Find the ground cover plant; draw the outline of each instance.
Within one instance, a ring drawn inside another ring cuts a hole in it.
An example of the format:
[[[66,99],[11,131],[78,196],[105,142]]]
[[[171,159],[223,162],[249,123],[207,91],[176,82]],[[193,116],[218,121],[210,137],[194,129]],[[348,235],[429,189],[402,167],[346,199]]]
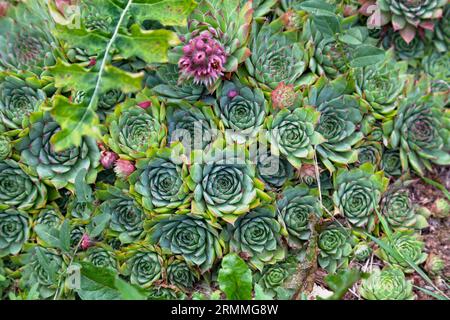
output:
[[[444,0],[11,0],[0,0],[0,299],[241,299],[245,300],[284,299],[450,299],[449,233],[450,229],[450,113],[447,100],[450,91],[449,4]]]

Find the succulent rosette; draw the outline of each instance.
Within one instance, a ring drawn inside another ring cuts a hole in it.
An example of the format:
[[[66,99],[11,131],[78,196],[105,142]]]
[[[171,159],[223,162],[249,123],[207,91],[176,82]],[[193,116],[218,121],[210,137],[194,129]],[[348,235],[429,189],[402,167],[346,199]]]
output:
[[[167,282],[183,291],[188,291],[193,288],[195,283],[199,277],[198,272],[195,272],[185,261],[178,259],[172,259],[168,262],[167,269]]]
[[[109,135],[104,138],[106,144],[117,154],[136,159],[148,156],[151,151],[159,148],[165,144],[166,132],[164,121],[165,108],[154,98],[146,98],[144,94],[135,100],[129,100],[118,106],[114,109],[114,113],[109,116],[106,121],[109,128]],[[144,109],[139,105],[148,101],[142,99],[147,99],[152,105],[148,108]]]
[[[285,260],[272,265],[266,265],[261,273],[255,273],[255,282],[263,289],[266,294],[273,296],[277,296],[278,299],[288,299],[291,297],[285,297],[286,293],[289,294],[289,290],[284,288],[285,282],[296,272],[298,263],[294,256],[290,256]]]
[[[426,262],[425,266],[425,270],[429,272],[432,276],[436,277],[441,275],[445,269],[446,265],[445,261],[441,256],[434,254],[430,254],[427,259]]]
[[[175,289],[169,287],[157,286],[152,286],[148,291],[148,300],[178,300],[183,299],[184,295],[179,291]]]
[[[382,155],[381,164],[381,168],[387,176],[392,176],[390,177],[399,176],[402,174],[402,168],[399,150],[397,149],[385,149]]]
[[[381,204],[381,212],[384,216],[388,224],[394,229],[420,229],[428,226],[428,224],[425,217],[419,214],[417,208],[413,205],[410,192],[408,187],[415,183],[414,179],[404,182],[398,181],[390,186],[386,193],[384,195]]]
[[[264,92],[269,93],[277,87],[282,82],[286,85],[293,85],[297,87],[305,81],[308,82],[309,75],[305,73],[307,67],[308,55],[303,45],[299,40],[294,31],[283,31],[284,26],[280,19],[278,19],[269,24],[265,24],[261,26],[254,22],[252,28],[252,39],[250,43],[251,55],[245,62],[246,70],[249,76],[249,82],[260,87]]]
[[[216,142],[218,143],[206,153],[200,153],[194,158],[193,163],[190,167],[190,177],[188,183],[189,187],[193,192],[193,198],[191,210],[193,214],[199,214],[213,217],[214,219],[220,218],[228,222],[233,223],[239,216],[244,214],[260,204],[260,199],[266,199],[269,197],[262,191],[263,187],[256,180],[255,166],[250,161],[247,150],[242,147],[242,145],[229,146],[225,148],[220,147],[221,140]]]
[[[268,152],[264,152],[259,155],[257,159],[256,172],[257,177],[265,183],[266,187],[273,188],[279,188],[281,187],[294,176],[294,170],[292,166],[285,158],[273,155]]]
[[[391,148],[400,148],[400,158],[403,170],[407,170],[409,166],[420,175],[424,174],[425,170],[432,170],[431,164],[446,165],[450,164],[450,114],[449,110],[444,108],[443,102],[439,97],[432,94],[423,95],[419,83],[419,88],[414,89],[408,96],[401,101],[397,116],[391,122],[387,123],[384,130],[390,138],[389,143]]]
[[[385,25],[392,23],[393,30],[398,32],[405,41],[409,43],[416,37],[417,29],[433,30],[436,21],[443,16],[443,7],[447,4],[447,0],[420,0],[416,1],[402,0],[362,0],[361,3],[363,4],[359,11],[363,14],[369,16],[368,23],[368,27],[373,28],[380,28]]]
[[[369,259],[373,251],[371,247],[367,242],[362,241],[358,243],[357,243],[353,249],[353,256],[356,261],[360,262],[364,262],[368,259]]]
[[[20,164],[11,159],[0,161],[0,208],[6,208],[13,207],[22,210],[33,210],[41,208],[45,206],[47,199],[47,187],[38,179],[32,176],[30,176]]]
[[[3,160],[7,159],[11,154],[12,148],[11,139],[6,135],[0,133],[0,161]]]
[[[99,207],[99,214],[110,214],[110,220],[109,227],[111,232],[118,237],[122,244],[131,243],[142,238],[144,234],[144,221],[146,218],[146,214],[139,204],[129,195],[117,187],[109,186],[105,189],[97,190],[97,197],[103,202]]]
[[[129,247],[124,256],[125,261],[121,268],[124,274],[130,277],[130,282],[145,288],[150,288],[155,281],[162,279],[164,270],[163,269],[164,262],[161,254],[157,248],[149,245],[135,245]]]
[[[98,245],[99,246],[94,246],[90,248],[86,251],[84,260],[91,263],[93,265],[100,268],[110,269],[114,270],[118,269],[118,262],[117,258],[115,254],[111,249],[106,246],[102,246]]]
[[[169,143],[180,141],[183,145],[186,155],[190,155],[191,151],[196,150],[203,150],[212,144],[218,135],[218,120],[214,114],[212,106],[202,104],[192,106],[184,103],[180,103],[175,106],[170,106],[167,108],[168,138]]]
[[[334,183],[335,191],[333,195],[334,202],[340,212],[354,227],[365,228],[372,231],[375,226],[375,212],[381,199],[381,194],[387,189],[388,179],[383,176],[383,171],[376,172],[372,164],[366,163],[357,168],[350,170],[340,169],[335,176]]]
[[[355,146],[356,150],[358,153],[358,159],[357,164],[360,165],[366,163],[371,163],[375,168],[379,167],[381,160],[383,148],[379,142],[369,141],[363,141]]]
[[[28,239],[30,234],[29,227],[29,219],[26,214],[13,209],[8,209],[4,210],[0,210],[0,257],[4,257],[10,255],[15,255],[20,252],[24,244]]]
[[[20,130],[28,125],[30,113],[37,111],[40,105],[46,98],[46,94],[41,88],[40,81],[35,77],[25,76],[17,74],[7,73],[0,73],[0,119],[4,126],[11,130]]]
[[[178,59],[181,80],[191,80],[195,83],[205,85],[212,89],[219,81],[221,76],[227,72],[235,72],[239,64],[243,62],[250,54],[247,45],[252,17],[252,2],[242,2],[238,0],[229,1],[221,0],[201,0],[188,19],[188,30],[184,37],[184,45],[176,48],[174,54]],[[211,16],[216,18],[210,20]]]
[[[35,246],[28,254],[26,258],[26,263],[23,278],[23,280],[28,287],[31,287],[37,284],[37,289],[40,296],[44,299],[48,298],[55,294],[57,288],[58,290],[56,277],[65,269],[66,264],[61,255],[54,249]]]
[[[290,111],[286,109],[281,110],[275,117],[269,116],[267,125],[268,129],[268,139],[271,144],[271,153],[274,155],[284,155],[292,165],[297,168],[301,167],[302,161],[309,160],[314,157],[314,146],[318,145],[325,140],[319,132],[318,134],[316,126],[319,120],[320,113],[311,107],[304,107]]]
[[[96,142],[92,137],[83,137],[80,147],[72,147],[59,152],[55,150],[51,141],[52,137],[61,130],[57,122],[46,112],[36,112],[30,116],[30,126],[23,137],[16,146],[17,150],[21,153],[21,161],[29,166],[33,173],[37,175],[41,179],[50,183],[58,189],[74,183],[76,175],[84,168],[87,172],[86,179],[88,183],[94,182],[96,178],[100,155]]]
[[[420,37],[416,37],[411,41],[409,43],[405,41],[399,33],[392,32],[388,32],[384,37],[382,41],[383,47],[387,50],[393,48],[397,57],[402,60],[407,60],[408,62],[412,62],[415,60],[423,58],[425,55],[426,45],[424,41]]]
[[[183,256],[185,260],[188,264],[197,266],[200,270],[202,274],[210,270],[213,266],[222,256],[224,249],[224,243],[219,237],[219,232],[220,226],[212,223],[202,218],[189,215],[172,215],[162,214],[155,217],[149,224],[151,227],[149,231],[151,242],[158,243],[160,247],[172,254]]]
[[[300,185],[292,188],[288,188],[282,192],[280,198],[277,202],[277,209],[279,217],[281,221],[288,233],[288,243],[293,247],[301,247],[304,242],[308,241],[311,235],[311,216],[315,215],[317,218],[321,215],[319,199],[310,192],[309,188]]]
[[[130,177],[132,184],[130,191],[138,200],[146,210],[156,214],[174,212],[185,213],[189,212],[190,202],[191,198],[187,181],[189,174],[187,166],[176,158],[182,150],[182,148],[177,148],[181,151],[174,155],[177,149],[175,146],[171,148],[161,149],[151,158],[139,160],[136,165],[137,169]],[[177,147],[182,147],[178,143]]]
[[[393,51],[390,49],[385,60],[373,65],[368,66],[364,68],[358,68],[354,69],[355,84],[356,92],[368,106],[372,112],[372,115],[377,119],[392,118],[396,113],[398,105],[398,97],[402,94],[406,79],[406,74],[408,66],[406,62],[397,62],[393,57]]]
[[[343,227],[335,225],[330,225],[320,233],[318,241],[319,252],[318,261],[320,267],[326,269],[330,273],[334,273],[338,269],[348,267],[349,258],[352,252],[352,246],[350,238],[349,230],[343,228]]]
[[[434,52],[431,54],[426,56],[422,61],[422,65],[426,73],[433,79],[445,81],[450,87],[450,53],[440,53]]]
[[[268,104],[264,97],[263,91],[258,88],[252,88],[241,84],[238,78],[234,78],[233,81],[225,81],[222,86],[218,89],[217,93],[218,97],[215,106],[215,113],[219,116],[226,131],[230,138],[238,143],[244,143],[256,137],[263,125],[268,111]]]
[[[414,295],[412,289],[412,282],[406,279],[404,274],[400,269],[387,267],[382,270],[375,268],[367,279],[363,279],[358,291],[363,298],[367,300],[414,300]]]
[[[260,271],[263,269],[264,265],[273,264],[284,259],[286,254],[286,250],[283,245],[281,239],[281,235],[287,235],[281,224],[277,221],[275,208],[268,206],[262,206],[254,209],[245,215],[240,217],[233,225],[230,224],[224,234],[224,238],[229,242],[231,251],[239,253],[247,259],[250,266]]]
[[[390,265],[401,269],[406,273],[413,273],[414,270],[407,261],[419,265],[426,261],[427,255],[424,251],[425,244],[422,240],[421,236],[417,234],[412,230],[406,231],[397,231],[389,237],[385,236],[381,239],[387,242],[387,244],[395,250],[398,255],[394,256],[390,253],[381,248],[375,252],[379,257],[381,259]]]
[[[317,152],[321,160],[330,171],[334,171],[335,167],[333,163],[340,164],[348,164],[357,161],[357,152],[354,147],[355,144],[362,140],[363,136],[357,129],[362,120],[363,109],[360,107],[358,99],[353,96],[349,95],[348,84],[345,78],[341,77],[331,82],[322,77],[309,90],[308,97],[304,104],[316,107],[316,110],[320,112],[320,117],[317,125],[316,130],[323,138],[323,143],[317,145]]]
[[[40,210],[34,221],[34,226],[40,225],[44,225],[50,228],[58,228],[62,223],[64,219],[64,217],[61,213],[59,209],[56,205],[52,204],[53,205],[49,205],[44,208]]]

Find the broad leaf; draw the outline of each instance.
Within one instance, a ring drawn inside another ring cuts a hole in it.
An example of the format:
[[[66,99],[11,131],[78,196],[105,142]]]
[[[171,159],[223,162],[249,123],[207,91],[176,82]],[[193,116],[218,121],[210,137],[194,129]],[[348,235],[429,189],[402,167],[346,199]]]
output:
[[[250,300],[252,296],[252,274],[249,268],[242,258],[240,258],[236,253],[230,253],[223,258],[218,277],[219,285],[220,289],[226,294],[227,299],[232,300]]]

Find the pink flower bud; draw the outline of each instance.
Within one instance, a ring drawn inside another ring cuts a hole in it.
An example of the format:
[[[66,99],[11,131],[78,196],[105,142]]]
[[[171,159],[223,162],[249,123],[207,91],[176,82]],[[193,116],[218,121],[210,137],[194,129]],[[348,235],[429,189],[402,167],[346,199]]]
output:
[[[227,95],[230,99],[231,99],[237,96],[238,94],[239,93],[235,90],[230,90]]]
[[[117,154],[111,151],[106,151],[106,150],[101,152],[101,157],[100,161],[102,165],[105,169],[110,169],[119,157]]]
[[[120,159],[116,161],[115,164],[114,170],[118,177],[125,179],[126,178],[132,173],[135,171],[135,167],[132,161]]]
[[[7,11],[8,7],[8,3],[3,1],[0,1],[0,17],[6,16]]]
[[[88,235],[89,234],[83,234],[80,244],[80,248],[83,250],[87,250],[93,243]]]
[[[152,102],[150,101],[145,101],[138,103],[138,106],[144,109],[146,109],[150,107],[151,105],[152,107]]]

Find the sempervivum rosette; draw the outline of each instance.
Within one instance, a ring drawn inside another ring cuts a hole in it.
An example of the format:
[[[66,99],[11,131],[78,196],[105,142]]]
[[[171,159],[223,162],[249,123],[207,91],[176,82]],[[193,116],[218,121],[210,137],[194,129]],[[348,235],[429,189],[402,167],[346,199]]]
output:
[[[179,58],[178,63],[181,79],[192,79],[195,83],[207,85],[211,90],[225,72],[235,72],[239,64],[249,56],[250,52],[246,46],[247,44],[252,16],[252,2],[248,2],[221,0],[202,0],[188,18],[188,30],[184,37],[184,46],[175,48],[175,55]]]
[[[47,198],[47,189],[45,185],[36,178],[30,175],[23,170],[20,164],[12,160],[9,159],[0,161],[0,208],[14,207],[23,210],[32,210],[41,208],[45,206]]]
[[[260,189],[264,188],[258,184],[255,177],[255,167],[250,161],[248,155],[248,151],[240,145],[233,145],[222,149],[219,144],[224,141],[217,141],[216,145],[206,153],[199,153],[194,159],[190,169],[189,187],[193,192],[192,212],[198,214],[210,216],[216,218],[220,218],[228,222],[233,223],[239,216],[244,214],[260,203],[260,198],[267,198],[267,195]]]
[[[353,256],[356,261],[360,262],[364,262],[368,259],[369,259],[373,251],[369,243],[362,241],[358,243],[357,243],[353,249]]]
[[[254,22],[252,28],[252,40],[250,43],[250,47],[252,54],[245,62],[246,69],[248,73],[250,82],[260,87],[265,93],[269,93],[277,87],[282,82],[286,85],[293,85],[296,87],[301,84],[304,79],[303,75],[307,67],[308,57],[302,43],[298,41],[295,32],[287,31],[283,31],[284,26],[279,19],[269,24],[265,24],[261,26]]]
[[[168,135],[169,144],[178,141],[182,143],[185,150],[185,154],[189,155],[192,150],[203,150],[209,146],[218,136],[218,120],[213,111],[213,107],[199,103],[192,106],[185,103],[179,103],[175,106],[169,106],[167,109]]]
[[[265,293],[271,296],[275,296],[279,299],[289,299],[291,296],[280,296],[293,293],[284,287],[285,283],[297,270],[298,262],[294,256],[290,256],[284,261],[279,262],[273,265],[266,265],[261,273],[255,273],[255,282],[262,288]]]
[[[416,37],[409,43],[404,40],[399,33],[389,32],[384,36],[382,43],[385,50],[386,49],[394,48],[397,57],[402,60],[408,60],[412,61],[416,59],[420,59],[424,57],[426,48],[425,42],[419,37]]]
[[[375,268],[367,279],[363,279],[360,287],[359,288],[359,292],[362,297],[367,300],[413,300],[414,298],[412,282],[410,280],[406,280],[404,273],[400,269],[387,267],[382,270]]]
[[[365,141],[363,140],[355,146],[355,148],[358,154],[358,159],[357,164],[360,165],[366,163],[371,163],[375,168],[379,167],[381,160],[383,148],[380,142],[372,141]]]
[[[313,215],[320,216],[320,206],[318,198],[310,193],[309,187],[301,186],[296,186],[298,187],[289,188],[283,191],[280,198],[277,202],[277,210],[281,221],[285,226],[288,233],[288,239],[290,246],[299,247],[311,237],[311,216]]]
[[[29,219],[26,214],[20,212],[16,210],[10,209],[5,210],[0,210],[0,258],[9,255],[14,255],[20,252],[24,243],[28,240],[30,232],[29,231]]]
[[[19,75],[8,73],[0,73],[0,120],[3,125],[12,130],[19,130],[28,125],[30,114],[38,110],[39,105],[45,100],[46,95],[42,89],[39,80],[34,77]]]
[[[163,259],[160,252],[152,246],[146,245],[141,247],[135,246],[130,247],[126,253],[126,260],[122,268],[124,270],[124,274],[130,277],[130,282],[145,288],[151,287],[154,282],[160,280],[163,274]]]
[[[319,265],[330,273],[334,273],[338,269],[348,267],[349,258],[352,252],[352,246],[349,233],[349,230],[345,229],[340,226],[334,225],[330,225],[320,233],[318,241],[319,252],[318,259]]]
[[[44,225],[51,228],[59,228],[57,227],[63,223],[64,217],[61,213],[59,209],[56,205],[52,204],[47,206],[39,211],[38,215],[35,218],[34,222],[34,226],[40,225]]]
[[[402,172],[402,168],[401,163],[400,154],[398,149],[385,149],[382,155],[381,164],[381,168],[385,173],[388,176],[400,176]]]
[[[262,206],[254,209],[250,212],[239,218],[233,225],[230,224],[224,234],[224,238],[229,241],[231,251],[239,253],[246,258],[251,266],[256,269],[261,271],[266,264],[273,264],[284,259],[286,254],[286,250],[283,245],[281,240],[281,236],[286,234],[286,232],[277,220],[276,216],[276,212],[274,208],[270,206]]]
[[[383,176],[383,171],[375,172],[374,166],[370,163],[366,163],[357,168],[349,170],[340,169],[335,176],[334,183],[335,191],[333,195],[334,202],[340,212],[354,227],[365,228],[372,231],[375,226],[375,211],[381,198],[381,194],[387,189],[388,179]]]
[[[186,262],[180,259],[171,258],[167,265],[167,282],[183,291],[188,291],[193,288],[194,284],[198,280],[199,276],[198,272],[194,271]]]
[[[114,270],[118,269],[118,261],[115,254],[112,249],[105,245],[97,245],[90,248],[86,251],[84,260],[91,263],[93,265],[100,268],[110,269]]]
[[[428,224],[425,217],[416,212],[416,207],[413,205],[410,192],[408,188],[410,186],[416,182],[413,180],[403,182],[399,181],[391,185],[383,197],[381,204],[381,211],[389,225],[394,229],[411,229],[415,228],[420,229],[428,226]]]
[[[354,69],[354,73],[356,84],[356,91],[363,100],[362,101],[367,104],[371,111],[373,116],[377,119],[391,118],[395,115],[398,104],[398,99],[402,92],[406,81],[406,73],[408,66],[406,62],[398,62],[393,59],[393,51],[390,50],[385,60],[376,64],[368,66],[364,68],[358,68]]]
[[[177,211],[180,213],[186,213],[189,211],[190,201],[189,188],[187,184],[188,171],[187,166],[176,158],[177,154],[173,153],[178,149],[178,152],[182,152],[181,145],[179,144],[173,147],[161,149],[156,152],[152,158],[139,160],[136,165],[138,169],[129,177],[132,184],[130,188],[131,193],[135,196],[145,209],[155,213],[167,213],[173,211]]]
[[[353,146],[363,138],[363,134],[356,129],[362,120],[362,109],[357,98],[348,94],[348,85],[346,79],[341,77],[331,82],[322,77],[315,85],[310,88],[306,104],[312,106],[316,106],[316,110],[320,112],[320,117],[316,129],[323,137],[325,141],[317,146],[317,152],[325,166],[331,171],[335,170],[333,163],[342,164],[354,163],[357,159],[357,152]]]
[[[11,154],[12,148],[11,139],[6,135],[0,133],[0,161],[3,160],[7,159]]]
[[[134,199],[122,190],[116,187],[109,186],[105,189],[97,190],[97,197],[104,202],[99,206],[99,213],[108,214],[111,216],[109,227],[111,232],[120,239],[121,243],[130,243],[139,239],[143,236],[144,230],[143,223],[144,225],[145,215],[144,211]]]
[[[238,143],[244,143],[250,139],[254,139],[259,132],[263,124],[268,111],[268,104],[264,97],[263,92],[258,88],[253,88],[243,85],[238,78],[234,78],[233,81],[225,81],[221,87],[217,90],[217,102],[215,105],[215,112],[221,118],[223,126],[227,129],[225,133],[229,134],[230,138]]]
[[[151,228],[149,231],[152,242],[157,243],[165,250],[176,255],[182,255],[187,263],[200,267],[201,273],[209,271],[213,266],[217,260],[221,258],[224,247],[224,243],[219,237],[218,229],[221,227],[202,218],[189,215],[166,215],[162,214],[157,216],[150,222]]]
[[[49,248],[45,248],[36,245],[25,257],[26,263],[23,275],[23,280],[29,289],[33,286],[37,286],[37,289],[41,298],[45,299],[55,294],[57,287],[57,276],[63,271],[66,264],[62,257],[57,250]]]
[[[268,121],[268,138],[271,144],[271,153],[275,155],[284,155],[292,165],[297,168],[301,167],[302,161],[314,158],[314,146],[323,142],[324,140],[321,134],[316,131],[316,126],[319,119],[320,113],[311,107],[304,107],[290,111],[287,109],[282,109],[275,117],[269,116]]]
[[[407,261],[419,265],[426,261],[427,257],[427,254],[423,252],[425,245],[420,235],[416,234],[412,229],[407,231],[397,231],[389,237],[385,236],[381,239],[386,242],[390,247],[395,248],[395,250],[398,254],[394,256],[389,252],[387,252],[382,248],[376,251],[377,256],[390,265],[401,269],[406,273],[413,273],[414,270]]]
[[[273,155],[267,152],[262,152],[257,159],[256,171],[257,177],[265,183],[266,187],[273,188],[280,188],[289,180],[294,177],[294,171],[292,166],[285,158]]]
[[[138,158],[142,158],[147,156],[149,152],[158,148],[165,144],[166,130],[164,123],[164,118],[165,110],[155,98],[147,98],[143,95],[134,100],[129,100],[120,105],[115,108],[114,113],[107,117],[107,124],[109,128],[109,135],[104,138],[106,144],[116,153],[125,157]],[[149,108],[143,108],[144,103],[150,104]]]
[[[75,178],[80,171],[84,169],[87,171],[86,179],[88,183],[94,182],[96,178],[100,155],[96,142],[92,137],[84,137],[79,147],[72,147],[59,152],[54,149],[51,139],[56,133],[60,131],[60,127],[56,121],[46,112],[38,112],[31,115],[30,119],[31,123],[24,136],[15,147],[21,152],[21,161],[29,166],[32,171],[40,178],[51,183],[58,189],[75,183]]]
[[[403,169],[407,170],[410,165],[418,174],[423,175],[425,170],[432,170],[431,164],[446,165],[450,165],[450,113],[448,109],[445,109],[443,101],[437,96],[431,94],[423,95],[420,88],[417,88],[401,101],[398,113],[394,120],[386,125],[386,132],[391,136],[389,141],[391,148],[400,148],[400,157]]]

